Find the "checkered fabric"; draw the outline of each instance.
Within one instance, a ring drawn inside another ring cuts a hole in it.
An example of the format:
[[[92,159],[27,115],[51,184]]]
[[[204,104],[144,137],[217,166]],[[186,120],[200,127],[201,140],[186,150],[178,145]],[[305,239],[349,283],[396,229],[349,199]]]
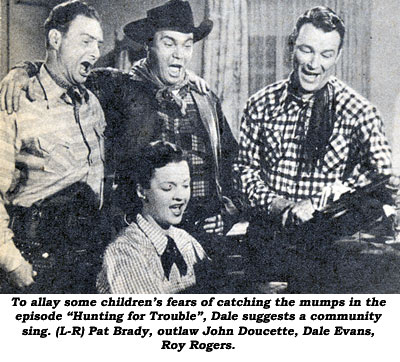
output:
[[[199,116],[198,110],[188,87],[185,87],[180,90],[179,95],[186,104],[186,114],[177,116],[177,112],[173,110],[167,109],[158,111],[160,125],[158,125],[159,133],[153,136],[155,137],[178,145],[188,153],[191,172],[192,199],[209,199],[216,196],[215,180],[213,166],[213,160],[211,159],[212,151],[208,139],[209,138]]]
[[[328,82],[333,86],[336,117],[332,133],[324,154],[315,166],[305,167],[300,158],[301,144],[307,131],[314,99],[303,101],[290,91],[289,78],[266,87],[258,92],[250,98],[244,111],[241,127],[240,142],[240,150],[234,164],[235,186],[244,196],[250,207],[266,210],[275,198],[280,197],[297,202],[309,198],[317,206],[323,189],[338,180],[350,187],[366,184],[371,174],[391,174],[391,152],[383,130],[383,124],[377,109],[361,96],[334,76]]]
[[[168,279],[165,273],[161,261],[161,257],[167,246],[167,236],[155,222],[150,222],[139,214],[135,222],[129,225],[117,239],[108,246],[103,259],[103,267],[97,279],[97,288],[100,293],[131,294],[164,294],[177,293],[195,285],[196,281],[194,266],[201,260],[208,258],[200,244],[184,230],[171,226],[168,232],[175,242],[185,261],[188,268],[185,275],[181,275],[176,264],[173,264]]]

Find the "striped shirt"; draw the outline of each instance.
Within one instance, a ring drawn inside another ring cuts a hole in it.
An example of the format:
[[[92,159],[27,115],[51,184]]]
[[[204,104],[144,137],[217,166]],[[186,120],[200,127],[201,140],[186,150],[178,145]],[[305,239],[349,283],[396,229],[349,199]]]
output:
[[[167,246],[167,238],[164,231],[157,225],[148,221],[138,213],[136,222],[130,224],[115,241],[110,244],[105,253],[102,270],[97,279],[97,288],[100,293],[131,294],[168,294],[180,292],[194,285],[196,281],[194,270],[195,264],[207,257],[200,244],[184,230],[171,226],[167,234],[173,238],[188,267],[186,275],[181,276],[178,267],[174,263],[168,279],[165,275],[161,261],[161,257]]]
[[[267,210],[275,198],[280,197],[296,202],[310,198],[317,207],[323,189],[338,180],[350,187],[365,185],[373,174],[389,175],[391,171],[391,152],[383,130],[383,123],[377,109],[361,96],[334,76],[328,81],[333,87],[336,119],[333,128],[333,132],[326,147],[325,153],[319,162],[310,169],[301,168],[301,153],[298,128],[302,127],[307,131],[314,99],[303,101],[289,91],[289,78],[268,86],[258,92],[250,98],[245,109],[241,126],[239,154],[234,164],[235,186],[242,194],[250,207]],[[302,113],[306,115],[304,125],[300,121]]]
[[[21,262],[21,256],[12,241],[13,232],[8,228],[9,217],[4,206],[8,204],[29,207],[36,203],[77,182],[83,182],[89,185],[101,202],[104,176],[104,136],[105,122],[103,112],[97,99],[89,90],[87,99],[74,110],[73,102],[64,89],[57,85],[43,66],[37,77],[31,78],[29,87],[36,100],[32,102],[26,97],[21,97],[19,112],[9,115],[5,112],[0,113],[0,267],[7,271],[15,270]]]

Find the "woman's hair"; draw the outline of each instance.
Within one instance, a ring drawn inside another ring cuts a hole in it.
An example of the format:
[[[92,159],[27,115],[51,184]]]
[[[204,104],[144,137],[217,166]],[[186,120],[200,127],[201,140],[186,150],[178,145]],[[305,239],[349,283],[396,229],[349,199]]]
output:
[[[187,161],[186,155],[180,147],[171,143],[163,141],[155,141],[141,148],[139,154],[137,165],[133,171],[132,177],[134,178],[136,186],[138,184],[146,189],[150,188],[150,182],[156,169],[163,167],[170,163],[177,163],[183,161]]]
[[[130,164],[129,168],[126,166],[119,176],[119,186],[118,197],[120,200],[119,204],[121,205],[128,219],[132,220],[135,215],[142,209],[142,203],[137,194],[137,186],[139,185],[146,189],[150,189],[150,182],[154,174],[156,169],[161,168],[171,163],[177,163],[183,161],[187,161],[186,153],[177,145],[167,142],[159,140],[146,145],[140,149],[139,153],[134,156],[135,161]]]

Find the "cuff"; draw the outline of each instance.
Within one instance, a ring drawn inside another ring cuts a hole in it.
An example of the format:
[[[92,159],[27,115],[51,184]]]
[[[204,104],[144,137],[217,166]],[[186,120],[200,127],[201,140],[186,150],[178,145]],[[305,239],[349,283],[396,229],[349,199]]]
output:
[[[281,214],[288,208],[295,204],[294,202],[280,197],[275,197],[271,202],[268,209],[270,217],[275,217]]]
[[[13,241],[11,240],[0,246],[0,268],[7,272],[11,272],[19,267],[25,260],[22,256],[20,252],[16,247]]]

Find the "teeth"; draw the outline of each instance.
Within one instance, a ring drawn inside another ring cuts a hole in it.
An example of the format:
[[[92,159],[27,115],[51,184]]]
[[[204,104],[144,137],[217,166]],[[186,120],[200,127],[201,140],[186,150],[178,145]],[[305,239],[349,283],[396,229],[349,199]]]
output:
[[[173,75],[178,75],[180,72],[181,67],[180,66],[172,65],[170,67],[170,73]]]
[[[82,62],[81,64],[85,72],[86,70],[86,72],[90,71],[91,67],[92,67],[91,63],[84,61],[86,62]]]
[[[303,71],[303,79],[307,81],[307,80],[311,82],[311,81],[314,82],[317,78],[320,75],[318,74],[311,74],[305,71]]]

